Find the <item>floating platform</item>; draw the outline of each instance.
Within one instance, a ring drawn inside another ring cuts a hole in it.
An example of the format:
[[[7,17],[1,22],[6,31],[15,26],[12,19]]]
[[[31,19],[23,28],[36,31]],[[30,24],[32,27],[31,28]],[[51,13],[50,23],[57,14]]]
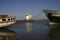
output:
[[[34,22],[34,20],[24,20],[24,22]]]
[[[24,22],[24,20],[16,20],[16,23],[20,23]]]

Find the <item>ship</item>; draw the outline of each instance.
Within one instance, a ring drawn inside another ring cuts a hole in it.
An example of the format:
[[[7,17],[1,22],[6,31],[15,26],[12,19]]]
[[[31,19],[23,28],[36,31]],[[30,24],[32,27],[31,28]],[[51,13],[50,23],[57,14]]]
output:
[[[49,23],[54,24],[59,24],[60,22],[60,10],[43,10],[44,14],[45,13],[49,20]]]
[[[1,14],[0,17],[0,28],[6,27],[15,23],[16,21],[15,22],[15,17],[10,17],[6,14]]]

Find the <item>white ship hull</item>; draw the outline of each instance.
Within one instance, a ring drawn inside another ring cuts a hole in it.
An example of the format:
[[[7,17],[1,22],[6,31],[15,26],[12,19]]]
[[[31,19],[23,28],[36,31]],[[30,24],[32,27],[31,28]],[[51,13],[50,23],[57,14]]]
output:
[[[16,23],[14,22],[9,22],[7,23],[0,23],[0,28],[9,26],[10,25]]]

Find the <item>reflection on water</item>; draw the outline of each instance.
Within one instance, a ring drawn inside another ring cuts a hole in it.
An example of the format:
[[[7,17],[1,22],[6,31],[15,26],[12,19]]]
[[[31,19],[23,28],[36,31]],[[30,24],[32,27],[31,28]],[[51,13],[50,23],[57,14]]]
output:
[[[16,39],[19,40],[60,40],[60,25],[52,25],[48,26],[48,23],[45,21],[39,21],[37,22],[38,21],[31,23],[30,22],[26,22],[25,24],[25,22],[21,24],[22,23],[16,23],[16,24],[9,27],[10,30],[14,30],[16,33]],[[27,32],[26,33],[26,31],[27,31]]]
[[[52,26],[52,25],[48,27],[50,28],[49,35],[49,40],[60,40],[60,25],[56,25]]]
[[[4,29],[0,29],[0,40],[15,40],[16,38],[16,33],[14,31],[6,29],[5,27]]]
[[[26,28],[27,32],[31,32],[32,30],[32,23],[30,22],[26,22]]]

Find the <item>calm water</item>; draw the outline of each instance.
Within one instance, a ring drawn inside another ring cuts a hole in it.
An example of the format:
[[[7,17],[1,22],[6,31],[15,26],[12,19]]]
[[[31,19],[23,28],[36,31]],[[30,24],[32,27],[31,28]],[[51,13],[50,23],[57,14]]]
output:
[[[7,26],[8,30],[10,30],[14,31],[15,34],[16,32],[16,40],[59,40],[60,38],[60,28],[57,24],[57,27],[56,25],[52,26],[48,26],[48,21],[37,21],[33,22],[32,23],[30,22],[18,23],[15,24],[8,27]]]

